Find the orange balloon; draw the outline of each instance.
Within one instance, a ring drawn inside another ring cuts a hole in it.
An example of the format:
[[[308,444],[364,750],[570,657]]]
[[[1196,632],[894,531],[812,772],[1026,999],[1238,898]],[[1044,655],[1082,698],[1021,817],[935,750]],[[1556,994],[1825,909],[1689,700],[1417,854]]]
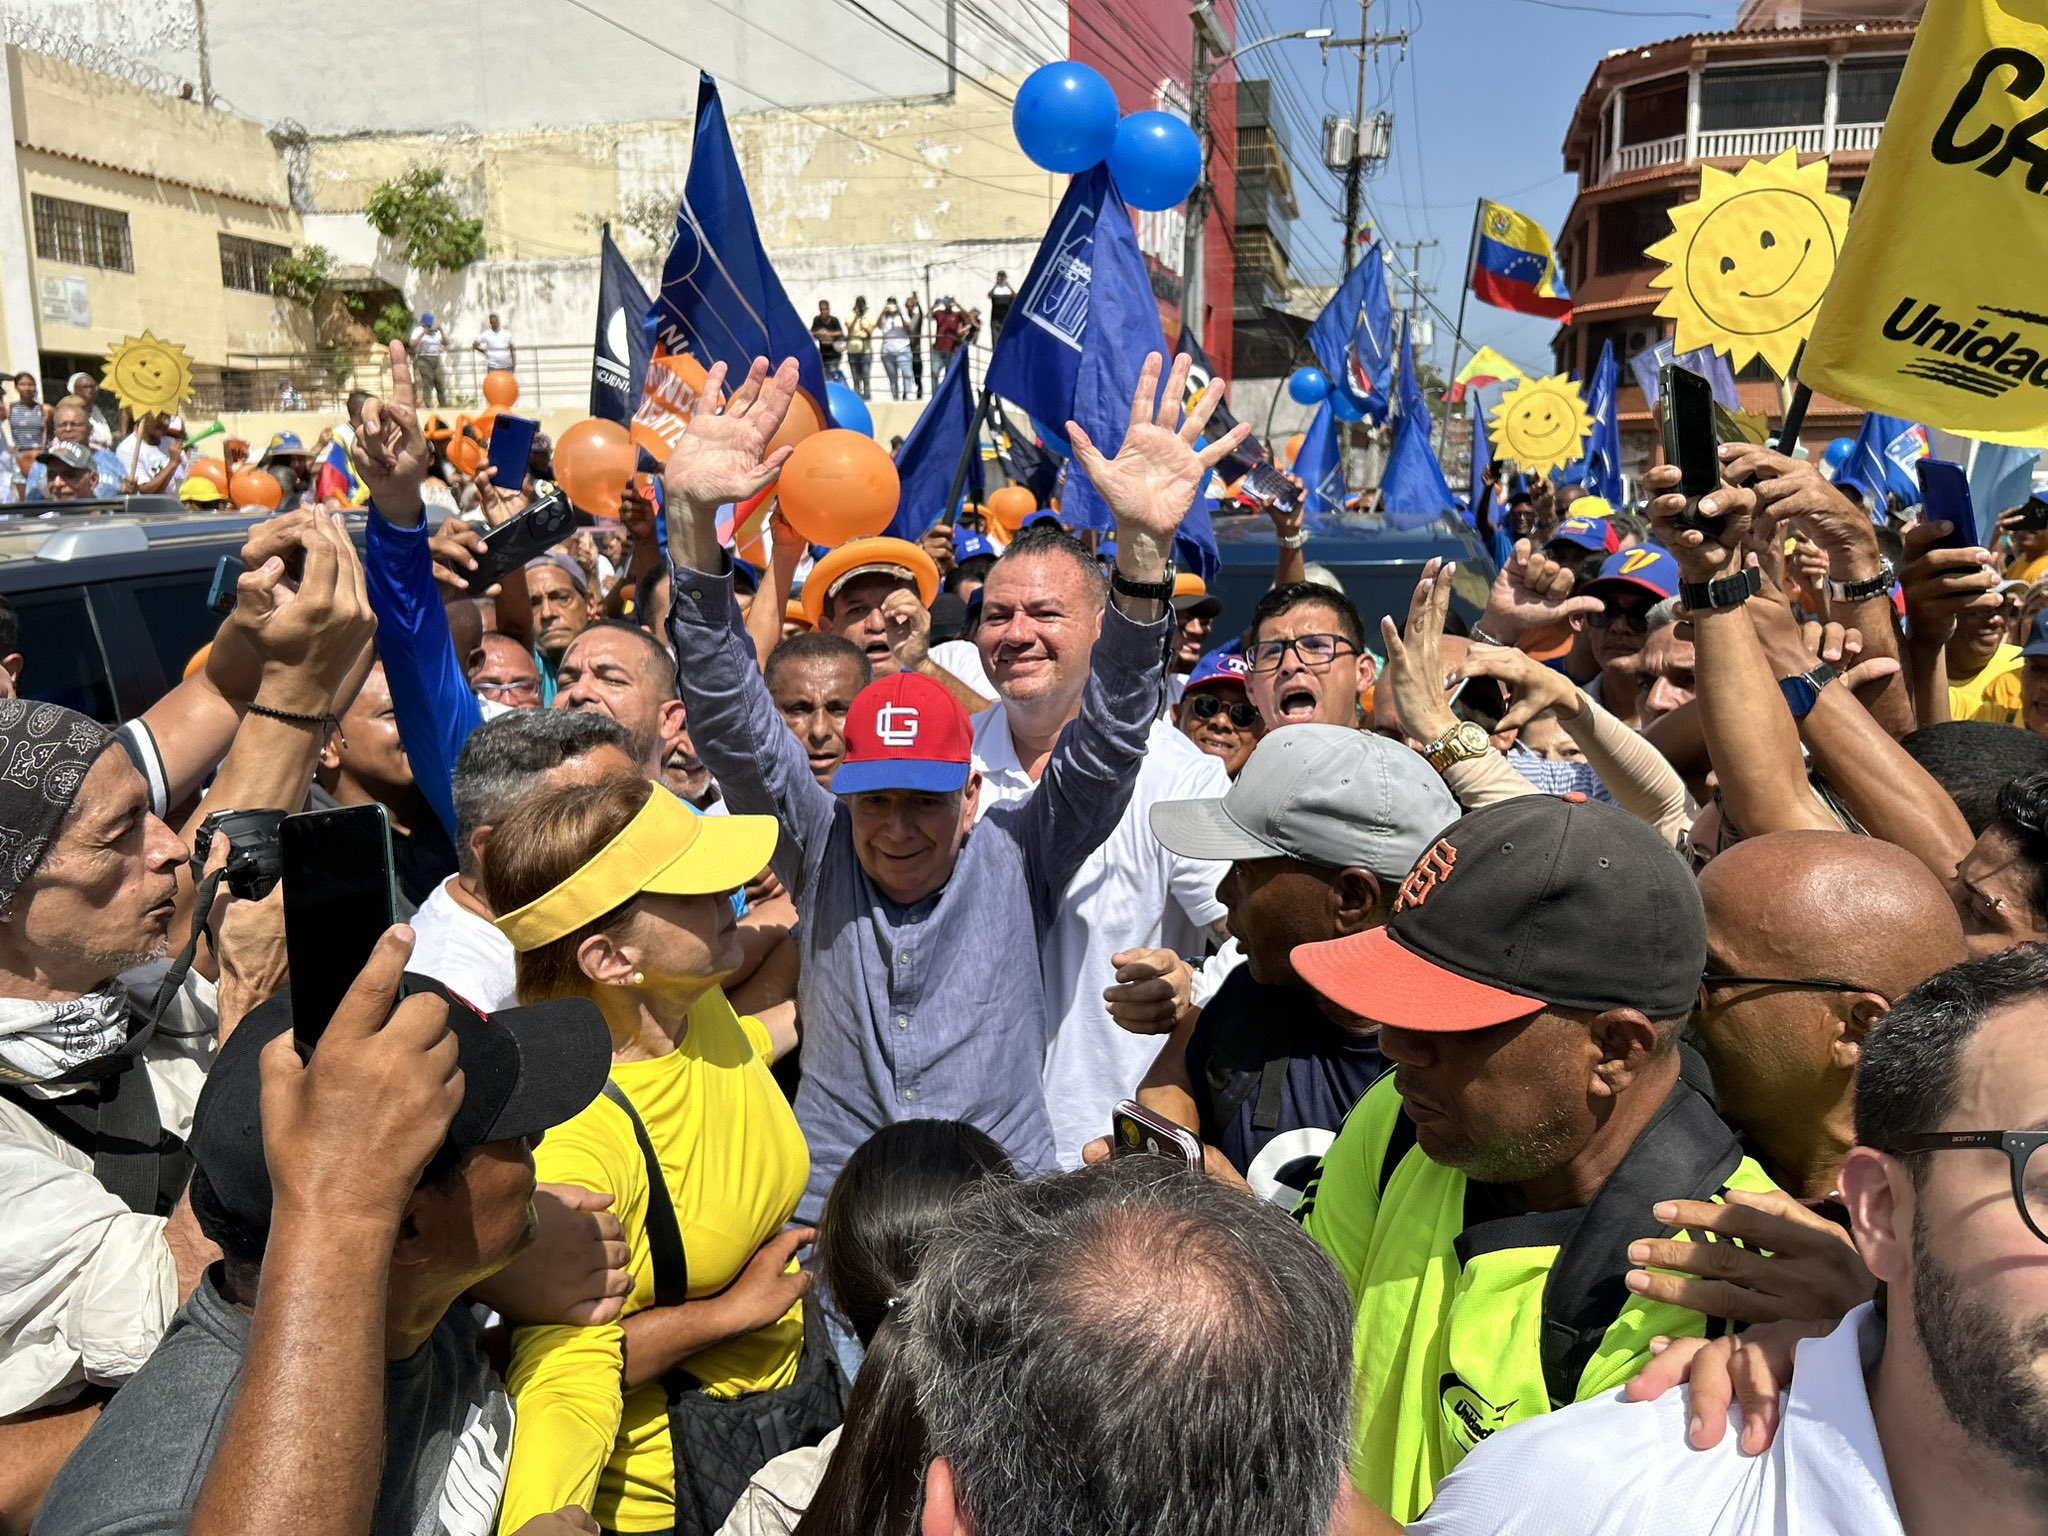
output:
[[[503,410],[508,410],[518,401],[519,387],[515,374],[509,370],[493,370],[487,372],[482,382],[482,393],[485,400],[491,405]]]
[[[232,477],[229,492],[232,501],[237,507],[258,506],[274,510],[283,500],[283,487],[271,474],[258,470],[243,470]]]
[[[616,519],[622,498],[637,467],[637,450],[624,425],[593,417],[576,423],[561,435],[553,447],[553,463],[556,480],[575,507],[599,518]]]
[[[1287,438],[1283,447],[1283,454],[1285,462],[1289,467],[1293,464],[1305,440],[1305,433],[1295,433]]]
[[[188,477],[205,480],[214,485],[224,495],[231,495],[231,473],[223,460],[200,454],[191,462]]]
[[[800,389],[793,397],[783,422],[769,442],[764,457],[781,447],[797,445],[825,429],[825,419],[818,405]],[[735,386],[728,380],[728,389]]]
[[[782,470],[776,488],[780,510],[796,530],[810,543],[833,548],[851,539],[883,533],[896,514],[900,495],[899,475],[887,449],[863,433],[833,427],[803,438]]]
[[[1025,487],[1012,485],[1003,487],[990,494],[986,509],[988,518],[1007,532],[1015,533],[1038,508],[1036,497]]]

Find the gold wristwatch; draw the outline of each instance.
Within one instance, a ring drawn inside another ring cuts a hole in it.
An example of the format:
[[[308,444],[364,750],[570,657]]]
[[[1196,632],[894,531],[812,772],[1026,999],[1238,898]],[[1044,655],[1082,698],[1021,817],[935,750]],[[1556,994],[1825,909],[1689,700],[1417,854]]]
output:
[[[1491,750],[1491,739],[1482,727],[1470,721],[1464,721],[1423,748],[1422,754],[1434,769],[1441,773],[1454,764],[1479,757]]]

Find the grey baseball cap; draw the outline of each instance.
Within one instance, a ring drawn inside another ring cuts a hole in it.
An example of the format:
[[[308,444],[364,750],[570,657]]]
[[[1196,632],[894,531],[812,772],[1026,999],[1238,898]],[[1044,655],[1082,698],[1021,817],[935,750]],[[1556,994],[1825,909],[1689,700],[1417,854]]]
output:
[[[1463,813],[1439,777],[1419,754],[1397,742],[1351,728],[1332,725],[1296,725],[1270,732],[1256,747],[1228,792],[1222,798],[1154,803],[1149,812],[1153,833],[1169,851],[1190,858],[1228,862],[1285,857],[1329,868],[1360,867],[1386,879],[1403,877],[1443,830]]]

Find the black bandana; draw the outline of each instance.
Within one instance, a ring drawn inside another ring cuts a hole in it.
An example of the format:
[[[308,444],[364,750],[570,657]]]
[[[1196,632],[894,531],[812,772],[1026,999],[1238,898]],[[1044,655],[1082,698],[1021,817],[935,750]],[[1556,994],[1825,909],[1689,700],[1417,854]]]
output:
[[[9,699],[0,701],[0,905],[11,899],[37,869],[70,808],[89,769],[114,738],[106,728],[84,715],[54,703]]]

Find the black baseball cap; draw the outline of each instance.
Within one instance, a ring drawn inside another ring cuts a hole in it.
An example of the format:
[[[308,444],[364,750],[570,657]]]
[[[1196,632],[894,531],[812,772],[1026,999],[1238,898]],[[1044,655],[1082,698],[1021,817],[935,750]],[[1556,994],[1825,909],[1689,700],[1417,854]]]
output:
[[[1592,1011],[1634,1007],[1655,1021],[1689,1014],[1706,964],[1705,913],[1691,871],[1648,825],[1632,814],[1574,795],[1526,795],[1473,812],[1452,823],[1410,869],[1385,928],[1296,948],[1290,957],[1300,978],[1347,1012],[1384,1024],[1421,1031],[1456,1032],[1490,1028],[1548,1007]]]
[[[609,1073],[611,1048],[608,1030],[594,1002],[579,998],[504,1009],[486,1015],[435,979],[409,972],[403,977],[403,994],[431,993],[448,1001],[448,1026],[457,1038],[465,1095],[448,1133],[448,1144],[458,1151],[512,1139],[536,1136],[578,1114],[600,1094]],[[263,1048],[292,1025],[291,993],[288,987],[261,1004],[240,1023],[216,1057],[197,1101],[189,1147],[217,1200],[229,1212],[260,1231],[268,1227],[273,1191],[263,1149],[259,1060]]]

